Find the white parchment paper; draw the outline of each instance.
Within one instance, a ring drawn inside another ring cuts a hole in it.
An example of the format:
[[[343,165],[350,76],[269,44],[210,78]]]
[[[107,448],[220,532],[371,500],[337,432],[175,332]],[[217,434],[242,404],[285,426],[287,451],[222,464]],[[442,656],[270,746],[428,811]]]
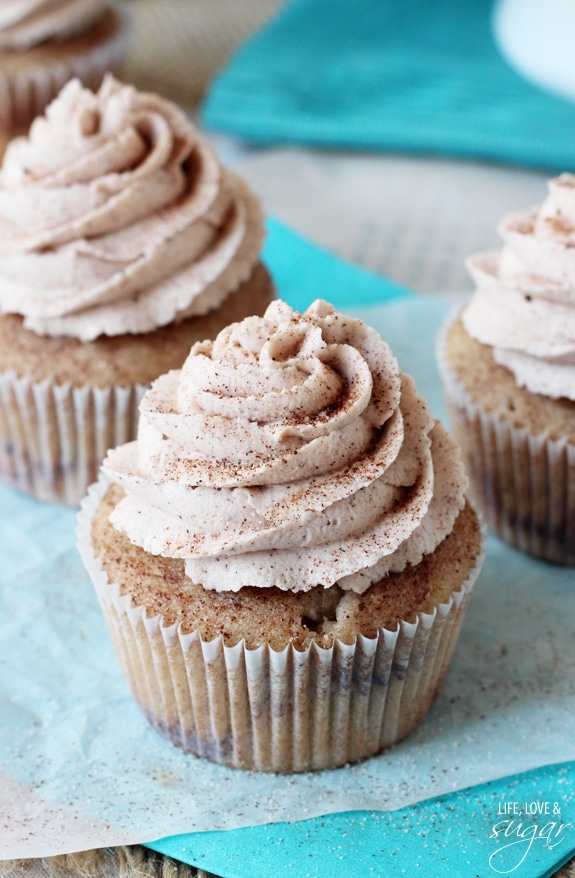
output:
[[[1,488],[0,493],[0,858],[37,857],[75,850],[146,841],[179,833],[299,819],[337,811],[358,809],[387,810],[523,770],[575,758],[575,739],[572,732],[575,709],[575,572],[543,564],[490,539],[485,567],[474,593],[450,673],[437,703],[416,733],[395,748],[360,765],[327,772],[288,777],[265,776],[224,769],[179,752],[150,728],[132,701],[118,668],[96,598],[74,547],[75,513]],[[437,415],[443,412],[439,382],[433,356],[433,337],[448,308],[442,301],[415,298],[356,313],[376,326],[393,347],[404,370],[412,374]]]

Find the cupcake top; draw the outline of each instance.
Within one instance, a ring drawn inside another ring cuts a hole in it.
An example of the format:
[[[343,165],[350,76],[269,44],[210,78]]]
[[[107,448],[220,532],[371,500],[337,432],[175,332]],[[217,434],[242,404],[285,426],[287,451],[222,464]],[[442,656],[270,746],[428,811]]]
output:
[[[575,175],[565,173],[549,182],[549,195],[540,208],[506,217],[498,227],[505,244],[500,251],[492,251],[473,256],[467,264],[476,284],[476,291],[461,318],[469,335],[482,343],[492,346],[495,361],[511,370],[518,385],[552,398],[565,397],[575,401]]]
[[[433,418],[410,378],[401,374],[395,357],[376,331],[319,300],[301,315],[279,300],[271,304],[263,317],[250,317],[223,330],[215,340],[195,344],[182,369],[160,376],[142,400],[138,440],[108,452],[103,470],[127,492],[111,517],[114,526],[151,554],[185,559],[186,575],[208,589],[236,591],[247,585],[299,591],[335,584],[360,593],[392,571],[400,571],[434,550],[450,531],[463,505],[466,482],[455,444]]]
[[[11,51],[24,51],[42,43],[50,41],[62,41],[86,30],[103,15],[106,5],[105,0],[2,0],[0,7],[0,50]]]
[[[258,259],[264,237],[260,205],[241,180],[221,166],[210,144],[175,105],[155,95],[139,92],[107,75],[96,95],[75,80],[67,84],[43,116],[35,120],[27,137],[16,138],[9,144],[0,173],[0,311],[23,315],[25,327],[41,335],[70,336],[85,340],[128,333],[144,333],[186,317],[203,314],[216,307],[250,275]]]

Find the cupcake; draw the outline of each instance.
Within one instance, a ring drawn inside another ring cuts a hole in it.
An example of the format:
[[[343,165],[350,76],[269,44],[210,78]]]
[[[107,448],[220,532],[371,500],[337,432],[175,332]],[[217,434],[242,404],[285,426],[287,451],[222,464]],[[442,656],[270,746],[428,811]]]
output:
[[[194,342],[214,337],[229,321],[264,312],[273,295],[273,285],[259,258],[264,235],[260,205],[243,182],[220,165],[211,146],[172,103],[123,85],[108,75],[96,95],[73,80],[32,126],[28,137],[11,141],[0,172],[0,478],[39,498],[77,504],[93,480],[108,447],[134,439],[140,399],[146,386],[159,375],[182,364]]]
[[[565,565],[575,565],[575,241],[575,175],[564,174],[549,183],[549,195],[540,209],[505,217],[499,230],[504,242],[502,250],[475,255],[468,264],[477,289],[464,310],[448,323],[440,340],[439,358],[453,432],[462,448],[472,490],[490,528],[504,540],[540,558]]]
[[[144,396],[137,440],[108,452],[100,478],[83,502],[78,527],[80,552],[100,599],[121,666],[137,702],[153,726],[186,751],[232,767],[280,773],[330,768],[372,756],[407,735],[423,718],[441,687],[482,557],[482,536],[476,513],[465,497],[466,480],[456,445],[417,393],[412,379],[400,373],[396,358],[375,330],[318,300],[302,315],[276,300],[262,317],[249,317],[224,329],[213,342],[195,343],[182,368],[161,376]]]
[[[39,115],[70,79],[77,77],[86,85],[95,88],[99,86],[106,70],[117,71],[123,54],[125,28],[116,9],[103,0],[2,0],[0,7],[0,86],[2,98],[0,105],[0,131],[7,134],[26,129],[35,116]]]

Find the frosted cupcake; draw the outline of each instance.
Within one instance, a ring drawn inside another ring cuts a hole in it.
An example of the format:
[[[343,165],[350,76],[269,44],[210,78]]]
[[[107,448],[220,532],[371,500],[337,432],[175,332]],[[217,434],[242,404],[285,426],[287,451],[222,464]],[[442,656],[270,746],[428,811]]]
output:
[[[564,174],[549,183],[549,196],[540,209],[505,217],[499,229],[505,244],[501,251],[483,253],[470,259],[469,267],[477,288],[473,298],[442,335],[439,356],[453,431],[462,448],[473,491],[491,529],[503,539],[539,557],[560,564],[575,565],[575,176]]]
[[[142,399],[138,440],[108,452],[101,478],[83,503],[78,527],[80,552],[98,593],[122,667],[135,698],[152,724],[184,750],[233,767],[285,772],[329,768],[371,756],[404,737],[420,723],[440,689],[482,556],[482,537],[475,512],[465,498],[466,480],[455,444],[418,395],[411,379],[400,373],[395,357],[376,331],[319,300],[302,315],[277,300],[262,318],[250,317],[223,330],[214,341],[195,344],[182,368],[160,377]]]
[[[118,69],[123,53],[125,28],[116,10],[103,0],[2,0],[0,7],[0,131],[8,135],[18,130],[24,130],[58,93],[67,81],[77,76],[86,86],[99,87],[105,71]]]
[[[108,76],[96,95],[73,80],[32,127],[28,137],[11,141],[0,172],[0,478],[40,498],[78,503],[92,481],[107,449],[135,436],[138,405],[145,387],[161,373],[181,365],[195,341],[214,337],[229,321],[264,312],[274,293],[271,281],[259,258],[264,234],[260,205],[241,180],[220,165],[210,144],[174,105],[154,95],[140,93]]]

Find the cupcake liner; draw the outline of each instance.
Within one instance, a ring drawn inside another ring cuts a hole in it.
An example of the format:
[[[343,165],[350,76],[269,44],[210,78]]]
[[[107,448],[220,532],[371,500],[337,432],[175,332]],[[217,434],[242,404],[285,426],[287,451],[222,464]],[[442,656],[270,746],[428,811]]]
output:
[[[91,520],[110,482],[102,475],[83,502],[78,519],[78,543],[80,554],[97,591],[122,670],[137,703],[155,728],[184,750],[230,767],[283,773],[332,768],[369,757],[403,738],[420,723],[438,693],[454,649],[471,590],[481,566],[482,553],[469,577],[445,604],[438,605],[432,614],[419,613],[415,622],[402,621],[394,631],[381,628],[374,639],[360,635],[352,646],[338,640],[328,649],[313,644],[302,652],[289,645],[278,653],[266,645],[248,650],[243,641],[232,647],[225,646],[221,636],[206,643],[197,631],[184,634],[177,624],[165,628],[161,617],[147,618],[144,608],[133,605],[130,595],[121,595],[119,585],[109,582],[91,543]]]
[[[446,338],[453,316],[443,329],[438,340],[438,358],[452,433],[461,448],[470,483],[470,490],[477,502],[489,528],[503,540],[542,559],[565,565],[575,565],[575,447],[565,439],[551,440],[544,435],[533,436],[526,428],[519,428],[482,408],[474,402],[449,364],[446,351]]]
[[[119,25],[110,37],[100,42],[95,42],[84,51],[75,56],[71,54],[63,60],[51,59],[44,63],[13,71],[0,70],[0,130],[9,133],[25,130],[34,118],[42,113],[48,104],[53,100],[68,81],[76,77],[80,79],[85,86],[94,89],[98,87],[106,71],[118,72],[123,58],[125,47],[125,23],[115,7],[114,12],[120,19]]]
[[[0,479],[39,499],[77,505],[97,476],[100,464],[109,448],[132,440],[136,434],[139,414],[138,407],[146,388],[142,385],[104,388],[52,384],[49,379],[37,383],[27,377],[18,377],[13,370],[0,373]]]

